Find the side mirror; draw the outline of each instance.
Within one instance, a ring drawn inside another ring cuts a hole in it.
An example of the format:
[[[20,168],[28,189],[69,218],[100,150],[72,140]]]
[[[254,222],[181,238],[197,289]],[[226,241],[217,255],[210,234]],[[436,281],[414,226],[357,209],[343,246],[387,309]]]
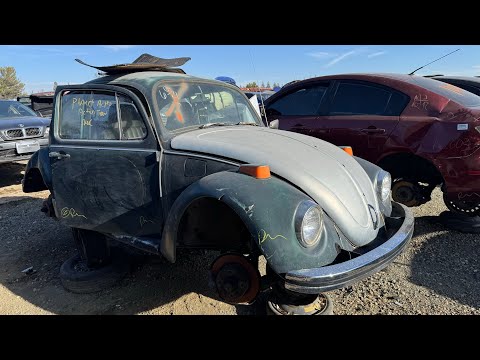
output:
[[[279,127],[279,121],[280,120],[276,119],[270,122],[269,123],[269,128],[274,129],[278,129]]]

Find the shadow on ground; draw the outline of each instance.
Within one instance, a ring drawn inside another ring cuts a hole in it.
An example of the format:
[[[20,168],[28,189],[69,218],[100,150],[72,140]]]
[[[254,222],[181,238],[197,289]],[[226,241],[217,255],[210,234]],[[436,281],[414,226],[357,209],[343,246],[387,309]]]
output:
[[[463,304],[480,309],[480,236],[476,234],[464,234],[448,229],[440,223],[439,217],[435,216],[416,217],[415,236],[432,234],[426,241],[422,242],[418,248],[413,249],[414,253],[411,264],[411,270],[410,281],[414,284],[428,288],[438,294],[458,301]]]
[[[21,184],[21,180],[23,179],[23,173],[25,169],[26,165],[25,161],[17,163],[8,163],[0,164],[0,189],[7,186]]]

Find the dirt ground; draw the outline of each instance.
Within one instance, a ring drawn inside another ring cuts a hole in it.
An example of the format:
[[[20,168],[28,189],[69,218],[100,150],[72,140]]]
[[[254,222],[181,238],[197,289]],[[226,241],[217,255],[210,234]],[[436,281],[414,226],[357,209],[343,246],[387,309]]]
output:
[[[0,314],[251,314],[264,314],[262,301],[252,306],[234,306],[221,302],[208,284],[208,267],[217,254],[213,252],[180,252],[177,263],[171,264],[158,257],[150,258],[113,288],[94,294],[73,294],[64,290],[58,276],[59,268],[63,261],[76,253],[69,229],[40,213],[41,201],[48,196],[48,192],[25,194],[20,189],[25,163],[0,165]],[[446,209],[441,199],[441,193],[435,189],[432,201],[415,209],[416,225],[414,237],[407,250],[387,268],[350,288],[331,292],[334,302],[334,314],[480,314],[480,236],[446,230],[438,221],[437,215]],[[21,271],[33,266],[34,274],[27,275]]]

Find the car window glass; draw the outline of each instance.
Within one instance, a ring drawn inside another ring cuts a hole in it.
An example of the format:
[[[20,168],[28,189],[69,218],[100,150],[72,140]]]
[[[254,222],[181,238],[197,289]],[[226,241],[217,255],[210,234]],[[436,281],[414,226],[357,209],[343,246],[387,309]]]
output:
[[[139,140],[145,138],[147,134],[147,130],[142,118],[133,101],[125,96],[121,95],[118,95],[118,99],[120,106],[121,135],[121,140]]]
[[[17,101],[0,101],[0,118],[22,117],[29,116],[37,116],[31,109]]]
[[[478,87],[472,86],[468,84],[457,82],[449,81],[445,81],[443,82],[449,83],[465,90],[474,94],[479,95],[480,95],[480,86]]]
[[[386,115],[387,106],[391,97],[392,93],[381,88],[363,84],[343,82],[339,84],[332,103],[330,111],[330,115]]]
[[[313,86],[299,89],[292,93],[285,95],[268,106],[269,112],[273,112],[278,115],[301,115],[305,116],[312,115],[317,115],[323,98],[327,90],[327,86],[324,85],[320,86]]]
[[[181,83],[173,83],[159,87],[157,93],[157,101],[160,112],[160,116],[166,128],[171,131],[191,126],[199,127],[206,124],[218,122],[230,124],[235,124],[240,122],[253,123],[258,123],[257,117],[245,97],[238,91],[222,85],[183,82]]]
[[[143,139],[146,135],[146,129],[142,119],[132,100],[122,95],[117,96],[115,92],[87,91],[66,91],[62,94],[59,120],[59,129],[58,134],[60,138],[65,139],[98,140],[132,140]],[[120,117],[117,109],[120,108]]]
[[[452,100],[458,103],[463,106],[470,106],[475,107],[480,106],[480,97],[472,93],[454,85],[440,81],[420,76],[410,76],[409,81],[428,90],[447,98]]]
[[[404,94],[399,92],[393,91],[391,95],[390,100],[388,104],[384,115],[391,116],[400,116],[403,111],[410,100],[408,96]]]

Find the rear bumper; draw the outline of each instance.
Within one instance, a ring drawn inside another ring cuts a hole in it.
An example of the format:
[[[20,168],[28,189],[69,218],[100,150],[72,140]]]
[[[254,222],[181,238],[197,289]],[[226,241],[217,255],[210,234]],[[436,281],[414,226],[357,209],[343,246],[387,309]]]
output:
[[[30,153],[22,154],[17,154],[16,149],[16,141],[0,142],[0,163],[7,163],[24,160],[28,160],[32,156],[34,152]],[[48,146],[48,138],[33,138],[27,140],[34,140],[38,141],[41,148]]]
[[[295,292],[309,294],[316,294],[341,288],[348,286],[381,270],[391,263],[396,257],[400,255],[409,242],[412,237],[414,229],[414,218],[411,210],[401,204],[393,203],[392,204],[396,212],[402,213],[400,225],[391,237],[373,249],[351,260],[336,264],[318,268],[298,270],[286,273],[285,278],[285,288]]]
[[[447,199],[455,201],[456,200],[476,201],[480,203],[480,148],[468,156],[464,157],[440,159],[437,158],[432,160],[441,173],[444,179],[444,187],[446,190]]]

